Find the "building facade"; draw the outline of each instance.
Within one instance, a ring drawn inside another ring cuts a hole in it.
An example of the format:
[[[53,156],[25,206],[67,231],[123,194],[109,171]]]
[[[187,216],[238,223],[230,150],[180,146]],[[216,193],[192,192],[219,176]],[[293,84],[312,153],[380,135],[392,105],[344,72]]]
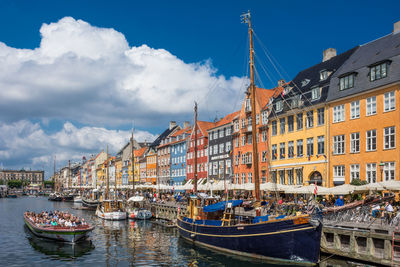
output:
[[[360,46],[341,68],[332,77],[328,98],[329,104],[329,129],[331,153],[329,155],[329,168],[330,176],[329,185],[334,186],[350,182],[356,178],[371,183],[392,180],[399,180],[400,172],[399,128],[400,122],[400,46],[400,22],[398,22],[392,33],[376,40]]]
[[[172,185],[176,186],[184,184],[187,179],[186,170],[186,163],[188,140],[190,136],[192,129],[190,126],[178,131],[173,135],[177,140],[171,143],[171,173]]]
[[[31,171],[25,170],[21,169],[23,170],[0,170],[0,180],[4,181],[5,183],[10,180],[19,180],[24,181],[32,185],[38,185],[43,186],[44,178],[44,171]]]

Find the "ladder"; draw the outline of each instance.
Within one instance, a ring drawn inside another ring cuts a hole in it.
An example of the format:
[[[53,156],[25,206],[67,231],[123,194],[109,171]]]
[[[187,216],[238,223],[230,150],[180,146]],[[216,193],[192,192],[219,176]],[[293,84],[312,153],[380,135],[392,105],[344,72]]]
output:
[[[227,206],[226,204],[222,220],[222,226],[230,226],[231,224],[233,213],[232,203],[227,203]]]
[[[393,232],[392,245],[392,265],[390,266],[396,266],[394,262],[395,252],[395,247],[400,247],[400,245],[395,245],[395,241],[400,241],[400,240],[398,237],[396,240],[396,234],[400,234],[399,228],[397,226]]]

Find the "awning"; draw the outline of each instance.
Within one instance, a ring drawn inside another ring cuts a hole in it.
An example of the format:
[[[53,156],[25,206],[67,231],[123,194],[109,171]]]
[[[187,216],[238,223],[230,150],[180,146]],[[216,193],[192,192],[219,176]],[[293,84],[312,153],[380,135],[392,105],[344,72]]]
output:
[[[225,207],[227,202],[226,201],[222,201],[211,205],[205,206],[203,209],[204,212],[212,212],[225,210]],[[243,200],[230,200],[228,203],[232,203],[232,207],[235,207],[241,205],[243,202]]]

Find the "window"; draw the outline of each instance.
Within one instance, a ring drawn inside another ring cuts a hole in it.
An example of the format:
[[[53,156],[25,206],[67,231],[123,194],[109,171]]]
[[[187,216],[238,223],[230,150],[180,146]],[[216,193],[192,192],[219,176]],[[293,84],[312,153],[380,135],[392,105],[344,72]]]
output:
[[[263,111],[261,114],[262,124],[264,125],[268,124],[268,113],[267,111]]]
[[[386,162],[384,163],[383,174],[383,179],[386,181],[390,180],[394,180],[395,178],[395,162]]]
[[[266,142],[267,140],[267,132],[268,131],[264,130],[262,132],[261,138],[261,142]]]
[[[251,127],[252,125],[252,118],[250,115],[247,119],[248,122],[247,123],[248,127]]]
[[[241,173],[241,184],[245,184],[246,174],[245,173]]]
[[[312,88],[311,91],[311,98],[312,100],[316,100],[320,98],[320,89],[319,87],[317,88]]]
[[[376,149],[376,130],[369,130],[371,131],[367,131],[366,136],[366,151],[375,151]]]
[[[279,146],[280,150],[280,159],[284,159],[285,157],[285,144],[284,142],[279,144],[281,145]]]
[[[256,114],[256,125],[260,124],[259,123],[259,114]]]
[[[224,151],[224,144],[222,143],[223,144],[219,144],[219,153],[223,153]]]
[[[294,183],[293,169],[288,169],[290,170],[287,170],[288,181],[288,185],[293,185]]]
[[[272,160],[276,160],[277,158],[277,146],[278,145],[274,144],[273,143],[271,151],[272,155],[271,156]]]
[[[214,155],[218,154],[218,145],[214,145],[214,149],[213,153]]]
[[[225,146],[225,150],[226,152],[230,152],[232,147],[231,146],[231,142],[226,142]]]
[[[338,105],[333,108],[333,121],[334,123],[344,121],[345,119],[345,106],[343,105]]]
[[[280,121],[280,134],[284,134],[285,132],[285,125],[286,121],[285,123],[285,118],[281,118]]]
[[[325,80],[327,79],[329,74],[328,71],[324,70],[320,72],[320,81]]]
[[[245,128],[245,119],[241,119],[241,128]]]
[[[384,62],[384,63],[377,65],[371,67],[370,70],[370,81],[373,81],[381,79],[386,77],[387,75],[387,62]]]
[[[343,135],[333,136],[333,154],[344,154],[345,152],[345,136]]]
[[[313,127],[313,111],[308,111],[306,114],[306,127],[309,128]]]
[[[300,101],[300,97],[301,96],[297,95],[293,97],[291,101],[291,108],[293,109],[299,107]]]
[[[271,174],[271,182],[276,183],[277,181],[277,172],[276,171],[272,171]]]
[[[372,96],[374,97],[367,98],[366,101],[366,115],[368,116],[376,114],[376,96]]]
[[[320,125],[324,125],[324,110],[326,109],[322,108],[319,108],[317,111],[317,124]]]
[[[292,115],[290,116],[288,116],[288,132],[292,132],[294,129],[294,116]]]
[[[239,122],[237,119],[234,123],[234,129],[236,131],[234,132],[239,131]]]
[[[301,168],[297,169],[296,170],[296,184],[299,185],[303,184],[303,169]]]
[[[298,140],[297,141],[297,157],[302,157],[303,155],[303,141],[304,140],[300,139]]]
[[[384,149],[390,149],[395,148],[395,127],[394,126],[390,127],[384,128]]]
[[[357,133],[351,133],[350,136],[350,153],[359,153],[360,151],[360,136],[359,132],[355,132]]]
[[[314,148],[313,145],[313,138],[307,138],[307,156],[312,156],[314,154],[313,149]]]
[[[355,119],[360,117],[360,101],[353,101],[352,103],[351,101],[350,108],[350,117],[351,119]]]
[[[239,138],[237,137],[234,138],[235,147],[239,147]]]
[[[335,180],[344,181],[345,177],[345,166],[343,165],[337,165],[339,166],[334,166],[333,179]]]
[[[262,151],[261,156],[261,162],[266,162],[267,158],[268,154],[267,156],[267,151]]]
[[[355,179],[360,179],[360,165],[358,164],[352,164],[354,165],[350,165],[350,176],[352,182]]]
[[[239,174],[235,174],[235,183],[238,184],[239,184]]]
[[[294,141],[289,141],[288,144],[288,158],[293,158],[294,156]]]
[[[303,113],[300,113],[296,115],[297,123],[297,130],[302,130],[303,128]]]
[[[323,155],[325,153],[324,148],[325,144],[325,140],[324,136],[318,136],[317,139],[317,144],[318,148],[316,149],[318,149],[317,154],[319,155]]]
[[[279,173],[280,180],[280,184],[285,184],[285,171],[284,170],[280,170]]]
[[[220,138],[224,137],[224,129],[220,129],[222,130],[219,130],[219,136]]]
[[[214,131],[214,134],[213,139],[215,139],[213,140],[218,139],[218,131]]]
[[[278,112],[282,111],[283,107],[283,105],[282,101],[277,101],[275,105],[276,105],[275,109],[277,113]]]
[[[366,165],[366,179],[368,183],[376,183],[376,176],[377,178],[376,169],[376,163],[369,163],[367,164]]]
[[[384,94],[384,110],[385,112],[395,110],[395,93],[396,92],[392,91]]]
[[[272,134],[273,136],[277,135],[277,121],[275,120],[271,122],[272,126]]]
[[[248,183],[252,183],[253,182],[252,178],[252,174],[250,171],[247,176],[248,178]]]
[[[351,88],[354,86],[354,73],[340,78],[339,81],[339,90],[343,90]]]
[[[246,136],[247,138],[247,144],[252,144],[252,135],[248,135]]]
[[[244,134],[241,138],[241,146],[245,146],[246,144],[246,137]]]

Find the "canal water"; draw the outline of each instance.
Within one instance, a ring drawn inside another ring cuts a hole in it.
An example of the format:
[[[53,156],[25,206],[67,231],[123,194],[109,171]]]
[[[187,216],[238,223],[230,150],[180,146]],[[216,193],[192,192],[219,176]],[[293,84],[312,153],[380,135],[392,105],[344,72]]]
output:
[[[51,202],[43,197],[21,197],[14,199],[0,198],[0,266],[143,266],[244,266],[248,267],[257,266],[275,266],[239,257],[223,254],[206,249],[195,247],[179,238],[177,229],[167,229],[148,221],[123,221],[115,222],[105,221],[95,216],[93,211],[79,210],[72,209],[79,204],[60,202]],[[86,220],[96,227],[87,241],[73,245],[49,241],[34,236],[24,225],[23,214],[27,210],[37,212],[55,210],[68,211]],[[346,262],[340,263],[335,262],[324,266],[348,266]]]

